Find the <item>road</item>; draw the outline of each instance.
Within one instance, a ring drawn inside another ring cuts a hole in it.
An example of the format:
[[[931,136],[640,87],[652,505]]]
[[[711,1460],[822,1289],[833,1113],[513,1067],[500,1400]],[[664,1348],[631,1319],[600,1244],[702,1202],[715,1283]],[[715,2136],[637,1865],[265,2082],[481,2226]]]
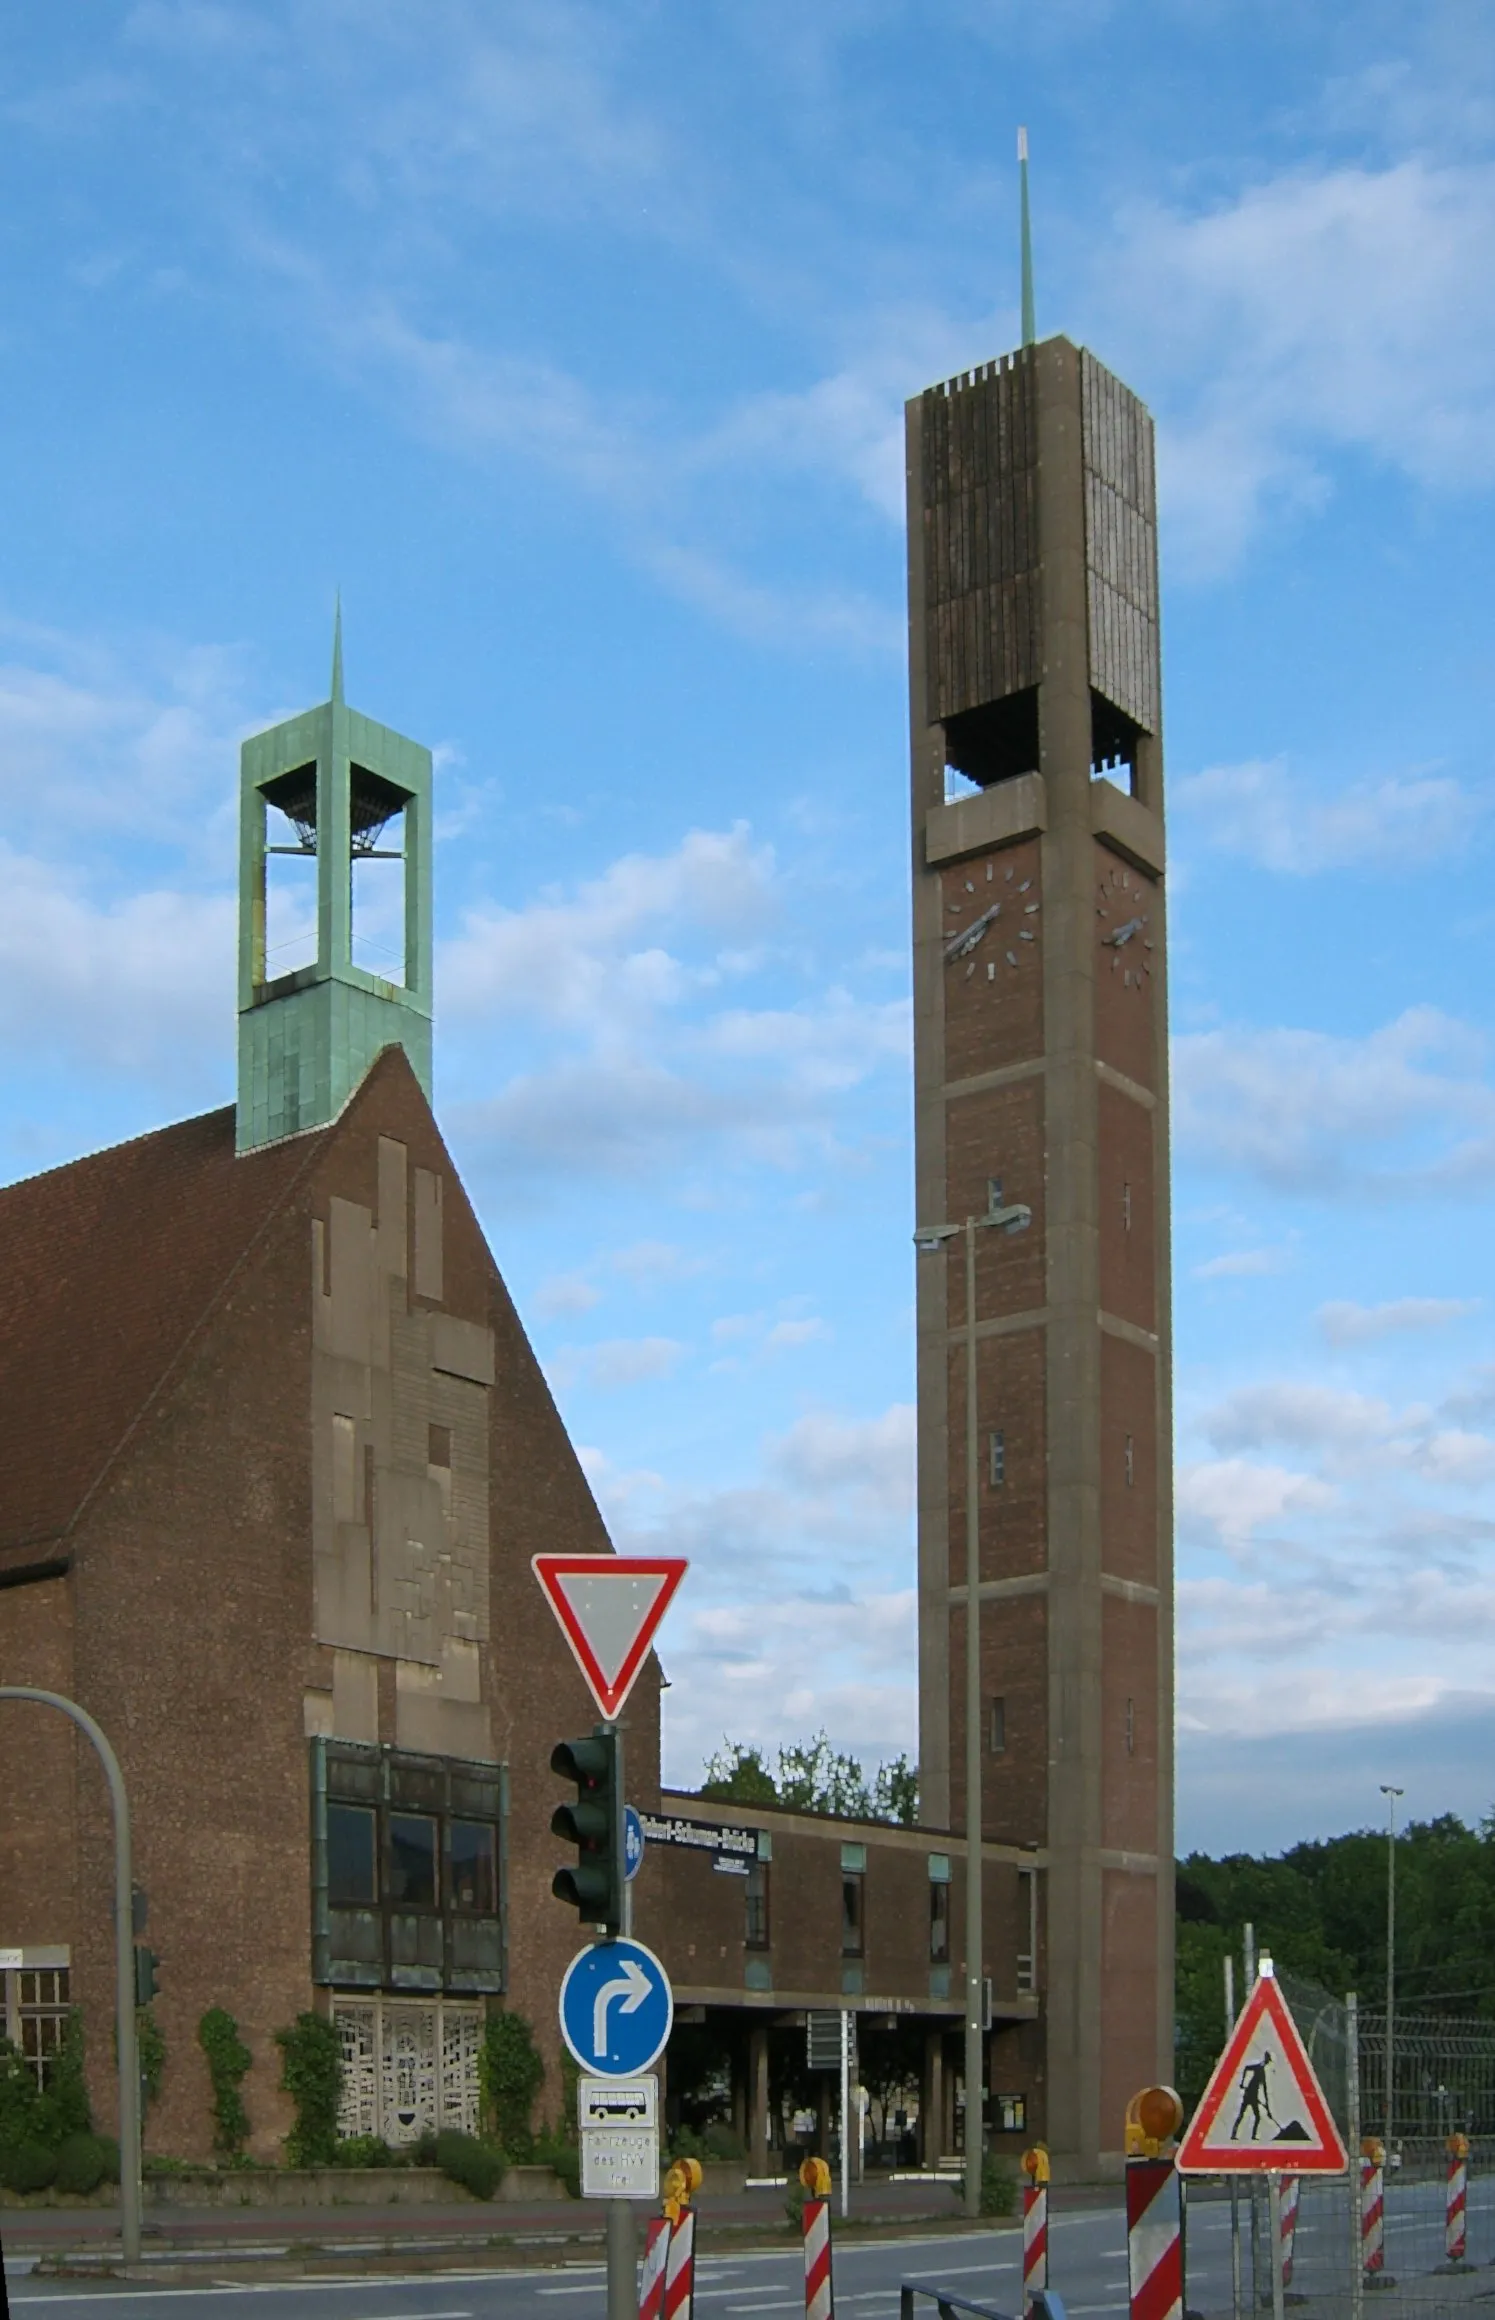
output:
[[[205,2252],[191,2268],[202,2273],[202,2286],[48,2279],[7,2264],[14,2320],[70,2320],[150,2320],[169,2311],[172,2320],[227,2320],[234,2298],[258,2298],[255,2320],[591,2320],[605,2311],[604,2269],[595,2259],[536,2269],[481,2269],[229,2284],[213,2280],[214,2256]],[[915,2226],[896,2239],[841,2243],[835,2250],[835,2305],[850,2320],[896,2320],[899,2285],[905,2278],[935,2280],[1009,2315],[1021,2312],[1020,2235],[1014,2230],[952,2234]],[[1129,2306],[1124,2215],[1116,2204],[1089,2210],[1059,2210],[1050,2218],[1051,2278],[1072,2320],[1122,2320]],[[803,2311],[802,2261],[797,2248],[711,2254],[705,2218],[697,2275],[696,2320],[774,2320]],[[1226,2320],[1232,2309],[1229,2205],[1217,2197],[1191,2202],[1188,2231],[1188,2303],[1211,2320]],[[1300,2285],[1335,2290],[1347,2278],[1347,2193],[1341,2185],[1305,2187],[1297,2250]],[[1438,2185],[1394,2187],[1388,2203],[1388,2248],[1407,2286],[1436,2262],[1442,2210]],[[1495,2241],[1495,2183],[1471,2188],[1471,2256],[1488,2264]],[[1391,2320],[1400,2296],[1377,2301],[1377,2320]],[[1249,2311],[1249,2250],[1243,2245]]]

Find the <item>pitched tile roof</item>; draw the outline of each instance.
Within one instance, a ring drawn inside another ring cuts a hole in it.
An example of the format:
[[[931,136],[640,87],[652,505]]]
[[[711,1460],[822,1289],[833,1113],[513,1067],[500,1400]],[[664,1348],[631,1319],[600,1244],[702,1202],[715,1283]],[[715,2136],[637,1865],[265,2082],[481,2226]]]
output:
[[[236,1159],[232,1106],[176,1124],[0,1190],[0,1559],[11,1561],[64,1537],[193,1335],[296,1180],[315,1159],[330,1131],[323,1129]]]

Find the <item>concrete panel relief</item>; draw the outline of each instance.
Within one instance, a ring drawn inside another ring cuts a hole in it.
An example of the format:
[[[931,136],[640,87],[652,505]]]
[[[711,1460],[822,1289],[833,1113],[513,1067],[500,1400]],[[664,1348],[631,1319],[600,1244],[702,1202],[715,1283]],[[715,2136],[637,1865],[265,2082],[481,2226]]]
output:
[[[378,1214],[334,1196],[326,1223],[313,1219],[313,1487],[314,1615],[316,1640],[337,1650],[331,1717],[340,1736],[372,1739],[373,1657],[394,1658],[399,1721],[419,1724],[422,1746],[473,1755],[489,1754],[479,1649],[490,1636],[488,1402],[495,1369],[492,1331],[410,1300],[439,1298],[442,1286],[441,1179],[417,1169],[413,1217],[406,1149],[393,1139],[379,1138]],[[353,1681],[352,1655],[365,1655],[366,1679]],[[361,1728],[343,1732],[348,1716]]]

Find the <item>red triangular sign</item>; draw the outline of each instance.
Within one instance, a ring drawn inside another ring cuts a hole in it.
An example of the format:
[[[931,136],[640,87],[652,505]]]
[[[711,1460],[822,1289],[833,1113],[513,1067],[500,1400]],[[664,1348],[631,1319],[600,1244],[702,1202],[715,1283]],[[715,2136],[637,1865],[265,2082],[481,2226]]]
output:
[[[657,1628],[689,1565],[684,1558],[543,1553],[532,1557],[532,1566],[604,1718],[612,1721],[622,1707],[640,1671]]]
[[[1257,1980],[1179,2146],[1175,2163],[1180,2173],[1346,2172],[1348,2161],[1345,2145],[1328,2107],[1308,2053],[1277,1982],[1268,1967]]]

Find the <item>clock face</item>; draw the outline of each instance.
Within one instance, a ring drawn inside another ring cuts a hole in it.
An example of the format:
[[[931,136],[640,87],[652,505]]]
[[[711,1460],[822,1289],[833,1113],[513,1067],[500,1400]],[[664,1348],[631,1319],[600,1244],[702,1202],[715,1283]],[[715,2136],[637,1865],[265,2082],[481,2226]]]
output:
[[[1143,990],[1152,980],[1155,945],[1149,934],[1151,893],[1141,874],[1116,861],[1098,881],[1096,907],[1099,941],[1109,958],[1109,974],[1125,989]]]
[[[961,866],[945,874],[943,882],[944,917],[942,932],[946,967],[966,981],[983,981],[996,985],[1011,981],[1034,962],[1037,952],[1036,922],[1040,911],[1036,877],[1020,863],[1004,865],[999,858]]]

